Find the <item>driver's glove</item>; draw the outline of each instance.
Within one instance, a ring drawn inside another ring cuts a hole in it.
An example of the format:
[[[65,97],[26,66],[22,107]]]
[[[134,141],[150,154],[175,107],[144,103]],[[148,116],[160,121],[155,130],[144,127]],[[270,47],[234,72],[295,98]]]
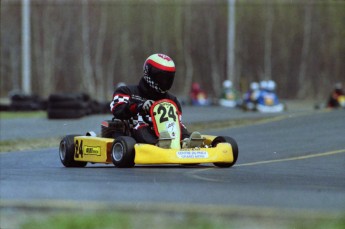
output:
[[[152,105],[155,102],[152,100],[146,100],[145,102],[138,105],[138,112],[140,113],[149,114],[150,109]]]

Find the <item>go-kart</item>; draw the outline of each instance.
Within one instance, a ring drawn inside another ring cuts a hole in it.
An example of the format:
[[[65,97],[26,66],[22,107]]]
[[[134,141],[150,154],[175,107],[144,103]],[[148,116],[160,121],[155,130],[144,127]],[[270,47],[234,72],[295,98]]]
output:
[[[244,101],[242,108],[246,111],[258,111],[262,113],[270,113],[281,112],[285,110],[286,108],[284,104],[280,103],[276,94],[272,92],[261,92],[257,99],[249,99]]]
[[[339,95],[340,96],[337,96],[336,100],[336,104],[337,106],[335,107],[344,108],[345,108],[345,95]]]
[[[223,107],[233,108],[238,106],[239,102],[239,101],[236,97],[236,95],[234,91],[232,90],[227,90],[223,92],[222,97],[218,100],[218,104]]]
[[[234,108],[238,106],[239,102],[234,99],[230,99],[222,98],[221,99],[220,98],[218,102],[219,104],[219,105],[223,107]]]
[[[159,138],[161,132],[168,132],[170,137],[158,140],[160,141],[168,141],[169,147],[165,148],[156,145],[137,143],[131,135],[129,122],[116,119],[102,122],[102,126],[101,136],[98,138],[94,132],[88,132],[85,136],[75,135],[68,135],[63,138],[60,143],[59,152],[60,160],[65,167],[83,167],[89,163],[103,163],[107,164],[112,163],[117,167],[123,168],[146,164],[171,164],[192,165],[206,163],[212,163],[218,167],[231,167],[236,163],[238,156],[238,147],[236,142],[233,138],[225,136],[221,136],[201,135],[200,139],[191,139],[195,141],[200,141],[199,147],[182,148],[180,139],[181,135],[179,113],[176,104],[170,100],[161,100],[156,102],[151,106],[150,115],[155,133]]]
[[[323,109],[327,108],[332,109],[345,108],[345,95],[340,95],[335,98],[330,97],[327,103],[321,102],[317,102],[314,106],[315,109]]]

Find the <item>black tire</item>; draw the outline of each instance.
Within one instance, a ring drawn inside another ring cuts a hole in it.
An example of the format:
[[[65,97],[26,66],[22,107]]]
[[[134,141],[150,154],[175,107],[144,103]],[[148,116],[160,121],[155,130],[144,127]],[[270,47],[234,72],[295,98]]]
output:
[[[89,104],[85,102],[81,101],[73,100],[71,101],[67,101],[51,102],[48,104],[48,108],[53,109],[87,109],[89,106]]]
[[[0,104],[0,111],[10,111],[11,110],[11,106],[7,104]]]
[[[41,105],[39,103],[31,101],[12,101],[11,106],[11,110],[16,111],[30,111],[39,110],[41,109]]]
[[[127,168],[132,167],[135,165],[134,161],[135,153],[134,146],[137,142],[131,137],[125,136],[121,136],[114,140],[111,151],[111,155],[112,161],[115,166],[116,167],[123,168]]]
[[[34,102],[32,101],[36,102],[41,100],[39,96],[35,95],[29,95],[23,94],[17,93],[19,94],[15,94],[11,96],[11,101],[14,102],[14,101],[21,102]]]
[[[67,135],[61,140],[59,148],[59,156],[62,163],[65,167],[85,167],[87,164],[87,162],[75,161],[74,158],[75,147],[74,142],[74,137],[77,136],[81,136],[79,135]]]
[[[74,119],[83,117],[86,114],[84,109],[48,109],[47,113],[48,119]]]
[[[16,101],[23,102],[29,102],[33,100],[33,97],[29,95],[19,94],[15,94],[11,96],[11,100],[12,102]]]
[[[73,94],[75,93],[68,94],[64,94],[60,93],[62,94],[51,94],[49,97],[48,101],[51,102],[57,102],[74,101],[83,101],[83,98],[81,94]]]
[[[236,162],[238,158],[238,146],[236,142],[233,138],[226,136],[218,136],[211,142],[212,147],[214,147],[219,143],[221,143],[226,142],[231,144],[233,153],[234,161],[231,163],[214,163],[214,165],[218,167],[227,168],[233,166]]]
[[[101,102],[101,113],[104,114],[111,114],[110,107],[110,102]]]
[[[94,100],[93,100],[89,102],[88,105],[89,106],[91,110],[91,114],[101,114],[102,109],[101,105],[98,101]]]
[[[54,102],[70,101],[74,100],[87,102],[91,101],[91,97],[88,94],[84,93],[57,93],[55,94],[51,94],[49,97],[49,101]]]

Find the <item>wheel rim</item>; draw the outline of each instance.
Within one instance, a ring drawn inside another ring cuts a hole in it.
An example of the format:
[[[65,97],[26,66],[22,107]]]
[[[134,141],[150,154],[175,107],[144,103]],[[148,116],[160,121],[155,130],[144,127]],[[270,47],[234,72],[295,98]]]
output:
[[[123,152],[124,148],[123,148],[122,144],[118,143],[116,143],[113,148],[112,153],[113,157],[115,161],[119,161],[121,160],[123,156]]]
[[[66,142],[64,141],[63,140],[60,144],[59,152],[60,158],[62,161],[65,159],[66,155]]]

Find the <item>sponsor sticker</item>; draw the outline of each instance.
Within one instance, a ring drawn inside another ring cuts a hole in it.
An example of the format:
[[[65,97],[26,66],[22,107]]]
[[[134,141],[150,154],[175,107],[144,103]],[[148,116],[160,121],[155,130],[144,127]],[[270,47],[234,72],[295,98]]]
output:
[[[84,149],[84,154],[87,155],[92,155],[101,156],[101,147],[89,146],[85,146]]]
[[[176,124],[175,122],[166,122],[166,129],[169,133],[172,138],[174,139],[176,136],[176,127],[177,129]]]
[[[204,151],[178,151],[176,154],[178,158],[185,159],[203,159],[208,158],[208,152]]]

